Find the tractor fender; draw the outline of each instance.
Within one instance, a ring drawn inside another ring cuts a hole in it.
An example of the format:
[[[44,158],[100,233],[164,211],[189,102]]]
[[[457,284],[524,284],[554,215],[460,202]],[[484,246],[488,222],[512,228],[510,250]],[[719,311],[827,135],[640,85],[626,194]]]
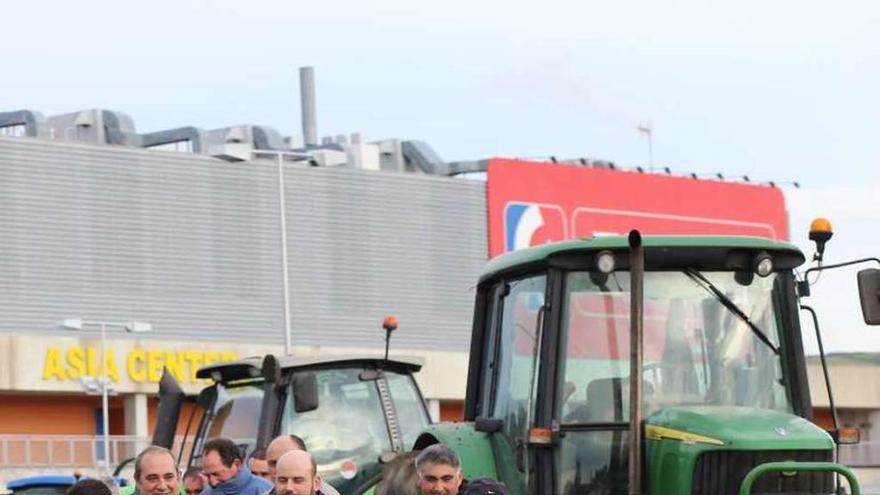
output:
[[[442,443],[457,453],[461,461],[463,472],[466,478],[488,477],[498,479],[495,457],[489,433],[475,431],[473,422],[458,422],[456,423],[439,423],[431,425],[419,436],[414,444],[413,450],[420,450],[437,443]]]

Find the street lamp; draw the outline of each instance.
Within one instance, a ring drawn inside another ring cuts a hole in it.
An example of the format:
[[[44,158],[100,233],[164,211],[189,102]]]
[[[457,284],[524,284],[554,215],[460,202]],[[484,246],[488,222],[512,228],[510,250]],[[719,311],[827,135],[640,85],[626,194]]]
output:
[[[102,375],[100,381],[100,386],[102,398],[102,418],[104,453],[104,466],[108,473],[110,469],[109,463],[110,451],[109,431],[108,382],[106,352],[106,327],[122,327],[126,332],[137,333],[152,332],[152,327],[149,323],[132,321],[128,322],[100,321],[91,321],[80,318],[69,318],[61,322],[60,326],[70,330],[82,331],[87,326],[99,327],[101,334],[101,349],[100,353]]]
[[[283,295],[283,308],[285,341],[285,355],[291,355],[291,327],[288,260],[285,192],[283,158],[279,155],[277,165],[279,196],[279,214],[280,218],[282,271]]]

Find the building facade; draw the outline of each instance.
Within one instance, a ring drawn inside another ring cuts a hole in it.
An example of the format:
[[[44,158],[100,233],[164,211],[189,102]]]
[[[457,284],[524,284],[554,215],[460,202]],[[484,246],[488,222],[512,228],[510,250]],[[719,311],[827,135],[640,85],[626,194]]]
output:
[[[202,365],[250,356],[285,353],[289,337],[291,354],[306,357],[383,353],[382,317],[393,313],[401,323],[392,341],[392,355],[419,357],[425,364],[417,378],[435,419],[461,418],[475,283],[490,252],[490,237],[500,252],[522,236],[507,223],[511,210],[503,200],[490,206],[485,181],[448,177],[447,173],[479,169],[467,165],[441,164],[425,147],[409,142],[332,142],[321,148],[293,150],[280,144],[280,137],[257,127],[203,132],[195,128],[137,136],[130,121],[97,111],[59,117],[47,128],[27,115],[0,115],[0,466],[70,466],[95,463],[107,457],[115,463],[135,453],[152,431],[157,403],[155,396],[163,368],[167,368],[192,396],[207,384],[194,376]],[[873,442],[873,422],[880,408],[880,398],[859,391],[864,377],[880,377],[876,364],[838,359],[831,366],[843,424],[861,427],[868,442]],[[569,224],[579,235],[575,187],[572,212],[533,197],[520,209],[545,216],[528,231],[526,242],[559,240]],[[818,424],[832,426],[820,369],[811,361],[809,371]],[[103,426],[101,398],[95,394],[105,376],[111,390],[107,429],[114,440],[109,453],[98,445]],[[679,228],[683,217],[691,223],[720,220],[676,213],[664,228]],[[863,464],[873,464],[873,448],[846,453]],[[133,321],[150,323],[150,333],[128,333],[124,327]],[[179,136],[186,137],[183,153],[162,149]],[[3,116],[23,123],[4,136]],[[70,318],[86,321],[78,332],[60,324]],[[554,211],[560,211],[560,232],[549,232]],[[184,434],[191,407],[187,405],[179,431]],[[494,210],[495,235],[490,235],[488,212]],[[288,271],[288,300],[285,305],[284,265]],[[620,218],[620,211],[605,209],[605,217]],[[102,322],[107,333],[104,346],[100,334]]]
[[[93,436],[102,434],[100,397],[86,394],[106,374],[115,395],[109,399],[109,432],[115,436],[146,437],[152,426],[158,380],[165,365],[193,395],[204,385],[193,377],[198,366],[221,360],[285,351],[286,332],[283,290],[281,221],[287,228],[290,336],[293,354],[312,356],[340,354],[380,354],[384,349],[383,317],[393,313],[401,324],[392,342],[392,354],[422,357],[426,365],[419,379],[436,417],[454,415],[463,397],[474,283],[487,256],[484,182],[409,173],[311,166],[284,162],[285,211],[280,211],[278,164],[273,160],[231,161],[195,154],[69,141],[0,136],[0,401],[0,439],[11,453],[0,464],[24,463],[23,445],[9,435]],[[127,334],[124,322],[149,322],[152,332]],[[60,325],[68,318],[81,318],[87,322],[79,333]],[[106,323],[106,351],[101,355],[100,322]],[[57,464],[74,448],[67,445],[53,455]]]

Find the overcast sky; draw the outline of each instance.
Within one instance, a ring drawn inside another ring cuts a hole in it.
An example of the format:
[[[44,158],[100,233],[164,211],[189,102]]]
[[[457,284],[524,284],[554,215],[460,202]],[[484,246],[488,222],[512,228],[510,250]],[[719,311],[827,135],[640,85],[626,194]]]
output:
[[[878,131],[880,72],[880,2],[750,1],[512,1],[376,2],[308,1],[31,1],[4,2],[0,94],[0,111],[30,109],[49,115],[89,108],[116,109],[132,115],[139,133],[193,124],[208,129],[244,123],[273,126],[284,134],[300,134],[297,67],[310,64],[316,68],[318,121],[320,134],[362,133],[366,139],[397,137],[425,140],[447,161],[491,157],[587,157],[611,160],[622,166],[647,165],[649,147],[634,127],[647,122],[653,127],[654,163],[677,172],[720,173],[758,181],[801,182],[801,190],[786,186],[794,242],[812,252],[805,239],[810,217],[819,214],[832,218],[837,232],[828,249],[827,262],[879,254],[877,197],[880,155]],[[862,325],[852,269],[822,278],[809,302],[819,310],[830,350],[880,350],[880,329]]]

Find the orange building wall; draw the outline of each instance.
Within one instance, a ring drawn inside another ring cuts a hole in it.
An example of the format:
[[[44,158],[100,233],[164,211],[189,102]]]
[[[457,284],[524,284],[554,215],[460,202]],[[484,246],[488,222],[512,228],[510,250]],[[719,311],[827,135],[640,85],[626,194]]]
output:
[[[464,401],[447,401],[440,401],[440,421],[459,421],[463,420],[463,411]]]
[[[0,434],[31,435],[97,435],[96,413],[101,407],[101,396],[68,395],[0,394]],[[126,435],[123,397],[109,397],[109,429],[111,435]],[[187,402],[183,404],[177,433],[183,434],[192,411],[195,407],[194,403]],[[155,426],[158,403],[158,398],[148,398],[148,430],[151,435]],[[200,408],[193,419],[190,435],[197,428],[202,415]]]
[[[101,409],[100,396],[33,394],[0,394],[0,434],[23,435],[72,435],[86,437],[69,442],[40,440],[32,437],[28,443],[23,440],[9,440],[5,446],[9,462],[13,464],[21,464],[27,461],[48,464],[56,463],[67,464],[91,464],[95,463],[93,438],[98,432],[96,412]],[[124,416],[121,398],[111,397],[109,403],[110,408],[109,425],[110,435],[124,434]]]
[[[60,435],[95,435],[97,431],[96,424],[96,411],[101,409],[101,400],[99,396],[70,395],[2,394],[0,400],[0,434],[37,434]],[[109,401],[110,411],[110,434],[124,434],[124,417],[121,397],[111,397]]]

